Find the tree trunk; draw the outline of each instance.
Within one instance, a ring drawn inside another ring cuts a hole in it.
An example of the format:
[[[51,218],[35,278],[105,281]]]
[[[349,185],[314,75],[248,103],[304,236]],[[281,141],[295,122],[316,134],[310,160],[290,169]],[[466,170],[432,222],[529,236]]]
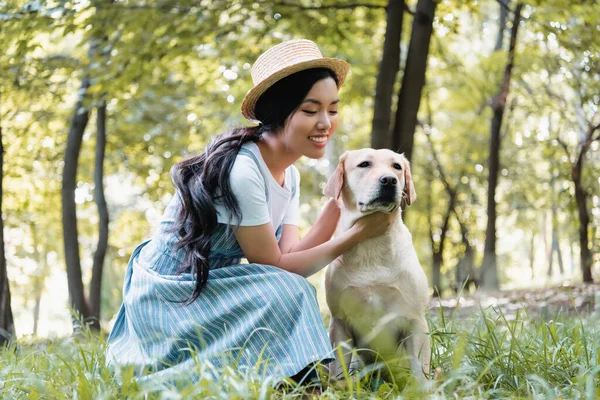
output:
[[[90,307],[90,326],[100,330],[101,290],[104,260],[108,244],[109,224],[109,216],[105,198],[103,181],[104,171],[104,163],[106,143],[106,102],[104,101],[97,107],[97,132],[95,162],[95,172],[94,177],[95,187],[94,191],[99,215],[99,236],[97,249],[94,255],[89,299]]]
[[[441,278],[441,269],[443,262],[443,257],[441,252],[436,250],[432,256],[432,279],[431,286],[433,290],[432,297],[442,297]]]
[[[562,256],[560,248],[558,229],[557,207],[553,203],[552,208],[552,237],[550,249],[549,254],[549,259],[548,278],[552,278],[553,272],[553,268],[554,254],[556,254],[559,267],[559,275],[562,276],[564,275],[564,269]]]
[[[535,275],[534,268],[535,270],[535,233],[532,232],[531,235],[529,251],[529,264],[531,272],[531,276],[532,280],[534,279]]]
[[[464,254],[462,256],[458,261],[456,274],[457,292],[463,289],[463,285],[468,290],[471,283],[477,285],[478,280],[474,275],[474,269],[475,251],[469,240],[469,233],[465,222],[461,220],[456,208],[455,208],[454,212],[461,229],[461,240],[465,248]]]
[[[86,324],[95,329],[99,329],[99,324],[94,323],[99,321],[91,312],[91,308],[99,313],[99,298],[94,298],[94,304],[88,304],[84,294],[78,238],[75,193],[77,179],[78,159],[82,144],[83,134],[88,122],[90,112],[84,103],[91,80],[86,71],[75,107],[68,136],[63,175],[62,200],[65,256],[69,286],[69,293],[73,309]],[[99,202],[100,222],[100,235],[98,248],[94,257],[91,293],[95,293],[101,289],[101,283],[94,283],[101,279],[102,268],[106,247],[102,248],[102,242],[106,240],[108,234],[103,225],[107,225],[108,215],[104,216]],[[105,46],[107,37],[92,37],[88,53],[88,59],[92,62],[98,54],[104,57],[109,57],[110,49]],[[103,187],[100,183],[100,189],[96,188],[97,201],[104,202],[104,208],[106,207],[103,191]],[[104,155],[105,138],[100,139],[102,150],[102,164]],[[74,331],[78,330],[78,323],[74,320]],[[103,171],[98,169],[96,164],[96,173],[103,175]],[[98,190],[102,190],[101,199],[98,199]],[[98,21],[105,28],[104,20]],[[106,1],[112,4],[114,0]],[[100,268],[96,265],[100,261]],[[103,127],[103,136],[105,132]]]
[[[35,221],[29,222],[29,224],[34,252],[34,259],[38,266],[36,273],[35,279],[32,286],[32,292],[34,297],[33,320],[33,336],[36,336],[38,332],[39,320],[41,304],[41,300],[44,289],[46,277],[48,273],[48,267],[46,257],[48,252],[44,249],[41,253],[39,250],[40,245],[45,246],[38,240],[37,227]]]
[[[41,275],[37,277],[35,283],[33,287],[34,305],[33,312],[33,336],[36,336],[38,333],[41,304],[42,297],[44,290],[45,282],[48,266],[44,255],[40,259],[40,263]]]
[[[3,184],[3,169],[4,151],[2,133],[2,128],[0,125],[0,347],[6,346],[14,338],[15,334],[14,322],[11,305],[11,301],[10,288],[8,279],[6,258],[5,253],[4,230],[2,214]]]
[[[374,100],[374,112],[372,124],[371,143],[372,148],[378,149],[383,148],[391,148],[392,143],[390,126],[391,116],[392,98],[395,80],[399,70],[400,64],[400,46],[403,21],[403,15],[405,4],[405,0],[388,0],[386,28],[382,58],[376,84],[376,90]]]
[[[499,92],[492,100],[492,106],[493,116],[491,122],[491,130],[490,151],[488,163],[488,194],[487,211],[488,217],[484,250],[484,257],[482,265],[482,286],[487,289],[499,289],[499,282],[497,268],[496,239],[496,202],[495,197],[499,174],[500,166],[500,159],[501,133],[502,121],[507,99],[514,61],[515,49],[521,11],[523,4],[519,3],[516,7],[511,33],[510,44],[507,63],[505,69],[503,81]]]
[[[575,274],[575,263],[576,265],[575,258],[575,251],[574,246],[575,240],[569,240],[569,250],[570,266],[569,277],[573,277]]]
[[[548,255],[550,250],[550,242],[548,238],[548,219],[547,212],[543,212],[542,215],[542,220],[541,224],[542,232],[542,236],[545,254]]]
[[[70,300],[73,311],[77,312],[80,318],[85,319],[89,317],[89,310],[84,293],[79,249],[75,193],[77,179],[78,159],[82,144],[83,134],[88,122],[89,111],[84,105],[84,98],[90,84],[89,78],[83,78],[77,101],[75,105],[67,140],[64,165],[62,187],[62,195],[63,233],[66,267]]]
[[[39,320],[41,305],[42,292],[38,290],[38,292],[34,294],[35,298],[34,300],[33,319],[33,329],[32,334],[33,336],[37,336],[39,327]]]
[[[452,194],[450,197],[443,224],[441,229],[440,238],[437,248],[434,245],[433,252],[433,272],[432,270],[434,295],[436,295],[436,288],[440,295],[442,291],[441,278],[441,269],[443,265],[443,254],[447,236],[448,235],[450,218],[456,204],[456,196]]]
[[[433,295],[435,298],[438,294],[436,288],[440,286],[437,285],[439,272],[439,263],[436,259],[436,243],[433,232],[433,206],[432,191],[428,189],[426,197],[426,206],[428,229],[428,233],[432,252],[431,269],[432,278],[431,280],[431,284],[433,288]],[[427,164],[426,169],[427,173],[425,177],[426,181],[427,187],[432,187],[433,178],[433,172],[431,164]]]
[[[592,261],[592,254],[589,245],[589,241],[588,232],[590,221],[586,202],[587,198],[582,181],[583,161],[591,143],[590,139],[583,145],[576,162],[572,168],[572,179],[575,185],[575,195],[577,206],[579,221],[579,234],[580,256],[580,266],[584,283],[593,283],[591,271]],[[592,134],[588,135],[591,139]]]
[[[439,173],[440,178],[448,195],[449,200],[448,205],[441,230],[440,239],[436,247],[436,242],[433,238],[431,216],[429,219],[431,243],[432,243],[432,272],[434,295],[441,294],[442,289],[441,282],[441,269],[443,265],[443,255],[445,244],[449,229],[449,223],[452,212],[456,213],[457,189],[453,188],[448,180],[443,167],[437,155],[437,152],[431,138],[430,130],[433,125],[432,115],[429,98],[427,95],[425,99],[426,103],[427,123],[429,127],[425,127],[425,134],[430,147],[431,154],[435,165]],[[429,214],[431,214],[432,204],[431,195],[431,191],[428,191]],[[431,187],[431,179],[430,177],[428,187]]]
[[[425,83],[427,61],[433,27],[433,20],[437,2],[433,0],[419,0],[417,4],[413,22],[412,31],[402,83],[398,96],[398,104],[392,136],[392,150],[403,152],[409,162],[412,157],[415,130],[417,123],[417,116],[420,104],[422,89]]]
[[[498,0],[500,8],[499,28],[496,43],[493,51],[499,51],[503,48],[504,36],[505,28],[508,15],[508,8],[510,4],[510,0]]]
[[[555,250],[554,250],[556,253],[558,258],[559,274],[562,277],[564,277],[564,272],[565,272],[564,268],[564,264],[561,251],[559,238],[560,237],[556,236],[556,240],[553,244],[554,247],[555,245]]]

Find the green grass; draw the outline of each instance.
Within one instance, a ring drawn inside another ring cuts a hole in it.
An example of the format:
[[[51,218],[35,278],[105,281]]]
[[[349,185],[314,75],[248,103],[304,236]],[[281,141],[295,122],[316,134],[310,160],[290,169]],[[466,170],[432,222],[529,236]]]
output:
[[[456,318],[442,314],[430,316],[432,348],[432,364],[436,377],[424,385],[413,379],[408,372],[401,372],[392,383],[376,383],[372,378],[343,382],[324,391],[322,398],[331,399],[362,398],[366,399],[385,398],[515,398],[548,399],[594,399],[600,397],[600,317],[559,314],[552,320],[544,320],[523,310],[510,319],[497,309],[488,309],[466,318]],[[82,337],[48,342],[19,343],[18,349],[4,349],[0,355],[0,399],[63,399],[163,398],[168,399],[191,398],[251,399],[258,398],[301,398],[306,388],[297,388],[286,393],[272,389],[273,382],[261,377],[258,369],[242,375],[229,367],[217,370],[208,363],[198,364],[193,372],[202,378],[197,383],[163,388],[160,392],[135,383],[132,370],[123,370],[122,385],[104,365],[105,341],[85,333]]]

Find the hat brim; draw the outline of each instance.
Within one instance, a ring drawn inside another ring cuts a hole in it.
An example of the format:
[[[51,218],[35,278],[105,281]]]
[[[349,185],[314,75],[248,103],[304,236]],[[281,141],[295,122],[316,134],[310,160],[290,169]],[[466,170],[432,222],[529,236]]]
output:
[[[314,68],[326,68],[332,70],[336,76],[338,81],[338,88],[341,87],[350,69],[350,65],[346,61],[332,58],[321,58],[313,60],[305,61],[289,66],[278,71],[262,81],[251,89],[246,95],[243,101],[241,109],[242,115],[251,122],[260,123],[256,118],[254,111],[257,102],[261,95],[265,93],[274,83],[288,76],[301,71]]]

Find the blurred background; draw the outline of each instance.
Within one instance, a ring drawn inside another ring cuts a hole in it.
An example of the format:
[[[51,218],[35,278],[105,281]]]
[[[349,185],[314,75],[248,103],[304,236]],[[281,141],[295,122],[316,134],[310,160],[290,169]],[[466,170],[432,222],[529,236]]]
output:
[[[600,272],[600,2],[561,0],[388,0],[237,0],[160,0],[28,1],[0,0],[0,135],[3,143],[1,202],[3,236],[0,245],[0,332],[45,337],[68,335],[73,331],[70,308],[108,332],[121,303],[123,277],[132,249],[152,234],[174,190],[168,172],[175,162],[201,151],[213,135],[247,123],[239,112],[241,101],[252,85],[249,68],[261,52],[285,39],[306,38],[316,42],[325,56],[346,59],[353,69],[340,94],[340,124],[323,160],[300,159],[302,232],[307,231],[325,200],[321,190],[343,151],[365,147],[390,148],[409,156],[418,199],[404,216],[434,295],[452,299],[464,285],[465,291],[526,289],[599,280]],[[321,272],[310,279],[323,293]]]

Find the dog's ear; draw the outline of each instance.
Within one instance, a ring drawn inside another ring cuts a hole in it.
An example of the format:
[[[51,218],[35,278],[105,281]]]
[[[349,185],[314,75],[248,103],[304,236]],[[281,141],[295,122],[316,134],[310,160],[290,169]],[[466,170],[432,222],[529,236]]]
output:
[[[323,192],[325,195],[335,199],[339,199],[342,189],[344,185],[344,164],[347,154],[347,152],[341,155],[337,168],[330,177],[325,187]]]
[[[415,188],[412,180],[409,161],[404,157],[404,175],[405,181],[404,192],[407,206],[409,206],[417,199]]]

